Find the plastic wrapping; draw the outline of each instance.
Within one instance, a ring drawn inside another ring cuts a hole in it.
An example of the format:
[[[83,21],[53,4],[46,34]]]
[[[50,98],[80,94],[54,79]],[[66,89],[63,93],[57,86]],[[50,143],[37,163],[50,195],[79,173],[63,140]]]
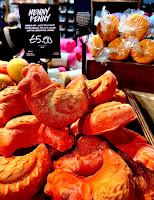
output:
[[[140,10],[138,10],[128,9],[124,12],[119,24],[119,31],[122,35],[122,36],[126,38],[127,37],[134,36],[138,38],[140,40],[144,39],[144,38],[150,30],[150,24],[148,20],[144,15],[144,11]]]
[[[154,13],[151,17],[150,15],[150,19],[151,23],[153,26],[150,31],[151,36],[154,38]]]
[[[123,60],[127,58],[130,54],[132,43],[135,40],[131,41],[127,40],[126,39],[121,37],[118,37],[112,41],[108,44],[108,47],[105,47],[99,54],[96,59],[97,62],[102,62],[100,63],[108,62],[110,60]]]
[[[130,54],[135,62],[142,63],[149,63],[153,62],[154,58],[154,41],[150,40],[145,40],[153,26],[153,23],[152,23],[150,18],[144,15],[144,11],[140,10],[128,9],[125,12],[121,13],[115,13],[111,14],[106,10],[104,5],[102,12],[102,13],[100,21],[97,26],[97,32],[100,37],[107,42],[108,42],[108,46],[104,47],[100,52],[99,50],[96,56],[96,61],[99,62],[103,63],[107,62],[111,60],[119,60],[117,61],[123,60],[128,58]],[[110,37],[112,34],[114,29],[113,22],[111,24],[111,16],[117,17],[115,18],[119,20],[118,34],[115,36],[114,34],[114,39]],[[105,34],[107,34],[108,39],[105,38]],[[95,45],[91,44],[92,48]]]
[[[98,35],[105,41],[110,41],[116,38],[119,32],[118,26],[119,28],[119,22],[118,18],[114,15],[109,13],[106,9],[105,6],[103,6],[101,16],[100,21],[97,26],[96,28],[97,30]]]
[[[94,35],[92,33],[89,37],[88,43],[88,47],[90,52],[94,57],[98,55],[100,51],[102,51],[106,45],[106,42],[102,39],[100,38],[98,34]]]
[[[112,52],[116,52],[116,50],[112,48],[105,47],[96,57],[96,62],[101,62],[101,64],[105,63],[110,61],[109,56],[110,53]]]
[[[117,13],[112,13],[112,15],[115,15],[118,19],[120,23],[120,21],[123,15],[123,13],[119,12],[115,12]]]
[[[145,64],[154,62],[154,40],[148,39],[143,39],[143,40],[139,42],[138,40],[135,40],[132,46],[133,46],[131,50],[131,55],[134,61],[138,63]]]
[[[128,58],[129,54],[130,56],[130,51],[131,47],[130,42],[126,40],[127,39],[120,37],[118,37],[112,41],[108,44],[108,48],[110,48],[111,50],[111,48],[115,49],[115,52],[111,52],[109,55],[110,59],[113,60],[123,60],[127,58]]]
[[[129,42],[131,48],[134,47],[138,50],[136,51],[142,52],[141,47],[140,47],[138,38],[134,37],[135,36],[131,36],[125,39]]]

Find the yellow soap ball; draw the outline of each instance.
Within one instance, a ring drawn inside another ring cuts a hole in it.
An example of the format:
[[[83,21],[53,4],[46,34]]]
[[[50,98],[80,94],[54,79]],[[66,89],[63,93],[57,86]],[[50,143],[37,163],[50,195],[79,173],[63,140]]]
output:
[[[17,83],[18,83],[23,79],[22,70],[24,67],[28,66],[28,62],[24,59],[20,58],[14,58],[10,60],[7,66],[7,71],[9,76]]]
[[[8,75],[4,74],[0,74],[0,91],[1,91],[9,86],[13,86],[14,84],[12,80]]]

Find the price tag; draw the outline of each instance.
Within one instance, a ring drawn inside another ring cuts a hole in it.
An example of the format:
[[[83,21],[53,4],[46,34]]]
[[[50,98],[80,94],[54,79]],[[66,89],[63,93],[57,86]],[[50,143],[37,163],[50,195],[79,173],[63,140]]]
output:
[[[85,35],[89,35],[91,31],[91,1],[89,0],[77,0],[79,1],[75,1],[75,5],[76,19],[76,36],[79,37]]]
[[[76,17],[76,35],[80,37],[81,36],[90,34],[90,17],[91,17],[89,12],[77,12]]]
[[[25,47],[24,45],[25,51],[25,55],[27,59],[33,62],[37,61],[41,58],[46,58],[48,59],[60,57],[60,42],[59,23],[58,14],[59,14],[57,5],[39,4],[23,4],[19,5],[20,18],[21,22],[21,27],[24,32],[24,39]]]
[[[30,44],[35,44],[33,43],[40,44],[42,43],[43,44],[52,44],[53,42],[52,38],[50,36],[46,36],[38,35],[33,34],[29,40],[30,42]]]

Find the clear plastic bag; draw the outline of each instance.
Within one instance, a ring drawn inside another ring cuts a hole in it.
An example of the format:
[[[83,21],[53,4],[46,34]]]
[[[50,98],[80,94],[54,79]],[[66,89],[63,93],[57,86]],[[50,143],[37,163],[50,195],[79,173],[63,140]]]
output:
[[[154,40],[148,39],[143,39],[142,41],[138,41],[137,39],[133,41],[135,42],[133,43],[132,44],[131,55],[134,61],[138,63],[145,64],[154,62]]]
[[[110,53],[115,52],[116,52],[116,50],[112,48],[105,47],[96,57],[96,62],[101,62],[99,63],[103,64],[110,61],[109,56]]]
[[[103,50],[106,45],[105,41],[100,38],[98,34],[94,35],[95,34],[90,34],[88,42],[88,48],[90,52],[94,57],[98,55],[100,51],[101,52]]]
[[[104,48],[104,50],[97,56],[96,60],[102,63],[105,62],[109,61],[110,60],[116,60],[118,61],[126,59],[130,55],[131,47],[131,41],[127,40],[126,39],[121,37],[118,37],[112,41],[108,44],[108,47]]]
[[[97,30],[98,35],[105,41],[111,41],[116,38],[119,32],[118,26],[119,28],[119,22],[118,17],[115,16],[117,15],[113,15],[108,12],[110,11],[107,11],[105,6],[103,6],[101,15],[100,22],[98,23],[96,28]]]
[[[144,11],[137,9],[139,10],[129,9],[128,9],[124,12],[119,24],[119,34],[120,32],[122,36],[126,38],[127,37],[134,36],[138,38],[140,42],[140,40],[144,39],[144,38],[150,30],[150,24],[148,20],[144,15]]]

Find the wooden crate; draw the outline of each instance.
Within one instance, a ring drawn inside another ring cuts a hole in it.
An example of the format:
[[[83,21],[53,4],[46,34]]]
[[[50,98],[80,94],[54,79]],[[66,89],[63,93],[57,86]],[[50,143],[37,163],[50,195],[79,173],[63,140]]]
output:
[[[104,73],[105,71],[110,70],[114,73],[117,78],[118,82],[118,88],[121,89],[126,88],[137,91],[152,93],[154,93],[154,64],[140,64],[133,62],[112,61],[111,61],[104,64],[99,63],[101,62],[97,62],[96,63],[95,58],[90,58],[87,62],[87,71],[86,75],[88,79],[94,79],[98,77]]]

